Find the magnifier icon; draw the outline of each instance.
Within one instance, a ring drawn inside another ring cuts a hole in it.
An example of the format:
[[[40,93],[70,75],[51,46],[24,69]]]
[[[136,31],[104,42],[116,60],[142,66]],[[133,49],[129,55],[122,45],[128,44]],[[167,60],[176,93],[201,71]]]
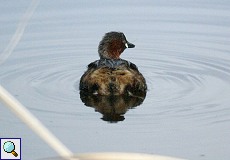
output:
[[[3,148],[5,152],[10,153],[14,155],[16,158],[18,156],[17,152],[15,150],[15,146],[13,142],[11,141],[7,141],[3,144]]]

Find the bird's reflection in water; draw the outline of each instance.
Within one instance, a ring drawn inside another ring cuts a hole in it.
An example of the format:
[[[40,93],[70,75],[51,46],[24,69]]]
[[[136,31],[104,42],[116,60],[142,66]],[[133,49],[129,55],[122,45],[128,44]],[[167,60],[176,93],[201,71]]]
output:
[[[124,114],[130,109],[132,109],[138,106],[144,101],[146,94],[146,92],[142,93],[138,96],[120,95],[115,95],[105,96],[90,94],[80,91],[80,97],[83,103],[87,106],[94,108],[96,112],[100,112],[103,116],[101,119],[105,121],[107,121],[111,123],[115,123],[121,121],[122,121],[125,119]]]

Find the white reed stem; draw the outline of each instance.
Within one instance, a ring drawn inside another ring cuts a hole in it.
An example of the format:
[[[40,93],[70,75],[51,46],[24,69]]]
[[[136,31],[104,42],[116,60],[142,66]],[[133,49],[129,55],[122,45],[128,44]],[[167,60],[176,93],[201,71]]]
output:
[[[39,0],[32,0],[28,8],[19,22],[18,26],[17,27],[15,32],[10,41],[6,47],[0,55],[0,64],[4,63],[11,54],[19,42],[24,33],[24,31],[28,22],[32,16],[36,8],[39,3]]]
[[[66,146],[59,141],[39,120],[34,116],[18,101],[8,92],[0,85],[0,100],[2,100],[14,113],[38,135],[52,148],[61,156],[63,157],[63,158],[72,156],[74,154],[69,150],[68,150]],[[4,62],[11,54],[21,39],[24,33],[24,31],[28,22],[32,16],[39,2],[39,0],[32,0],[30,4],[26,12],[25,12],[16,29],[16,31],[8,44],[5,49],[0,56],[0,64]]]
[[[64,158],[72,156],[73,154],[70,150],[51,133],[41,122],[18,101],[8,92],[0,85],[0,100],[6,104],[16,115],[17,116],[26,124],[38,135],[52,148],[62,157]]]

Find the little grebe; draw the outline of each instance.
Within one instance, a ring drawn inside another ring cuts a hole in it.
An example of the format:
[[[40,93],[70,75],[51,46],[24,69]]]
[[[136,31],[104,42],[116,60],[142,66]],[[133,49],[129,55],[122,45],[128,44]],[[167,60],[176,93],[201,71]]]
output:
[[[124,34],[120,32],[110,32],[105,34],[105,35],[99,44],[98,50],[100,59],[93,62],[88,65],[88,69],[81,78],[79,88],[81,92],[85,92],[90,94],[109,95],[123,95],[121,94],[136,96],[145,96],[147,88],[145,79],[139,71],[135,64],[125,60],[119,58],[121,54],[126,48],[133,48],[136,46],[133,44],[128,42]]]

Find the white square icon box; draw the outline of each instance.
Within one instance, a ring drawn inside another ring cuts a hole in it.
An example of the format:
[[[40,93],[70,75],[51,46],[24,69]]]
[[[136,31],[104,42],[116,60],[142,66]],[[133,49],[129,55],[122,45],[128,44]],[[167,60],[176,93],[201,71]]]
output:
[[[21,160],[21,138],[0,138],[1,142],[0,145],[1,143],[0,156],[0,160]]]

